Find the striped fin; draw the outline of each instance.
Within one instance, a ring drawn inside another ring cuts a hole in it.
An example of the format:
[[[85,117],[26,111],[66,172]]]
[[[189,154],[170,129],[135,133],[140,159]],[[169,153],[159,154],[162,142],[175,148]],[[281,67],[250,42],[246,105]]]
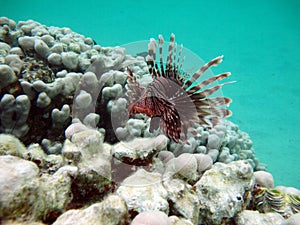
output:
[[[191,78],[188,79],[185,83],[183,87],[186,90],[188,90],[193,83],[202,75],[203,75],[206,70],[210,67],[212,66],[216,66],[223,61],[223,56],[219,56],[204,65],[197,71],[193,74]]]
[[[229,72],[225,72],[227,73],[224,73],[214,76],[203,81],[199,84],[195,86],[194,86],[188,90],[190,90],[196,92],[208,85],[212,83],[217,80],[221,80],[230,76],[232,74]]]
[[[155,61],[156,61],[156,52],[157,44],[155,39],[153,38],[151,38],[149,43],[148,44],[148,54],[146,58],[146,61],[149,68],[149,72],[152,76],[154,78],[160,76],[160,72]]]
[[[228,82],[218,85],[215,86],[204,90],[200,92],[196,92],[196,94],[194,91],[190,91],[192,90],[187,91],[193,99],[203,99],[207,97],[208,96],[209,96],[221,88],[222,88],[222,86],[233,83],[236,81],[231,81],[233,82]]]
[[[143,93],[145,89],[145,88],[140,86],[139,82],[137,82],[136,78],[133,74],[132,70],[128,67],[127,68],[127,74],[126,72],[127,78],[127,83],[129,90],[127,92],[128,97],[131,99],[128,99],[132,102],[138,99]]]
[[[203,116],[207,117],[214,116],[221,118],[227,117],[231,115],[231,111],[227,109],[223,108],[209,107],[204,108],[202,107],[196,107],[199,114],[199,115],[203,117]]]
[[[177,111],[172,107],[166,107],[161,120],[160,123],[160,127],[166,135],[168,137],[178,143],[181,135],[181,121]]]
[[[199,99],[196,99],[193,101],[196,106],[229,106],[229,104],[233,101],[229,98],[225,97],[217,97],[213,98],[208,98],[203,100]]]
[[[165,76],[164,71],[163,60],[162,56],[162,52],[163,48],[164,40],[162,35],[159,35],[159,52],[160,58],[159,56],[160,60],[159,58],[160,62],[160,68],[162,76]]]
[[[170,42],[168,50],[167,62],[166,66],[166,70],[172,70],[173,56],[173,51],[175,39],[175,35],[173,34],[171,34],[170,38]],[[167,77],[169,77],[169,74],[167,74]]]

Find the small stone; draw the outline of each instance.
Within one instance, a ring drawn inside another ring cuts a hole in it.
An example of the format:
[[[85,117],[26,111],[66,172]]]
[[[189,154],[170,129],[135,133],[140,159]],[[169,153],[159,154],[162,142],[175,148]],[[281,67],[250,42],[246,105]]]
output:
[[[199,224],[221,224],[224,218],[232,218],[246,206],[248,199],[243,199],[244,194],[253,188],[254,182],[252,167],[246,160],[236,161],[227,164],[216,162],[211,169],[206,171],[195,185],[200,203],[199,209],[201,213],[199,215]]]
[[[124,199],[127,205],[129,210],[133,210],[139,213],[152,210],[162,211],[168,213],[169,209],[169,205],[167,201],[167,192],[162,183],[162,178],[160,173],[148,172],[143,169],[138,169],[135,173],[128,177],[121,183],[116,192],[120,196]]]
[[[78,54],[77,54],[73,52],[63,52],[61,53],[62,59],[62,61],[65,66],[69,69],[76,69],[78,65]]]
[[[220,140],[219,136],[215,134],[212,134],[208,136],[208,141],[207,145],[208,149],[217,149],[219,148],[221,143]]]
[[[65,130],[65,134],[66,138],[71,139],[73,135],[80,132],[89,129],[86,126],[81,123],[74,123],[72,124]]]
[[[62,46],[65,46],[61,43],[57,43],[53,45],[50,49],[50,50],[52,53],[56,53],[60,54],[64,51],[64,47]]]
[[[79,94],[79,95],[76,96],[75,101],[76,107],[80,109],[84,109],[88,107],[92,102],[92,96],[90,94],[83,90],[81,90]]]
[[[18,40],[19,45],[20,45],[23,50],[23,51],[27,52],[28,51],[32,51],[34,49],[35,39],[37,38],[33,37],[25,36],[24,37],[20,37]]]
[[[36,97],[36,93],[33,88],[31,83],[30,83],[27,81],[21,81],[21,85],[24,92],[29,98],[31,100],[32,100]]]
[[[67,70],[64,70],[57,72],[56,75],[58,78],[66,77],[67,73],[68,74]],[[49,61],[49,58],[48,59]]]
[[[137,215],[133,220],[131,224],[132,225],[171,225],[171,223],[169,220],[168,216],[164,212],[158,211],[146,211],[148,212],[143,212]]]
[[[170,160],[176,157],[174,155],[172,152],[168,151],[161,151],[160,153],[159,151],[158,158],[161,159],[164,164],[165,164]]]
[[[94,44],[94,42],[92,38],[85,38],[84,40],[85,44],[92,45]]]
[[[197,161],[198,169],[198,173],[201,174],[207,170],[210,169],[213,164],[213,160],[212,159],[209,155],[203,154],[194,154],[195,157]]]
[[[43,58],[46,59],[50,52],[49,48],[46,43],[42,40],[38,39],[36,39],[34,43],[34,48],[35,50],[38,54],[39,55]]]
[[[265,171],[256,171],[254,172],[255,182],[258,184],[263,187],[269,188],[273,188],[274,186],[274,180],[272,174]]]
[[[1,218],[13,219],[26,218],[31,218],[33,213],[34,207],[38,198],[39,180],[38,182],[39,175],[39,171],[38,167],[34,163],[12,156],[0,156],[0,203],[1,201],[0,212]]]
[[[245,210],[235,216],[234,221],[236,225],[252,225],[256,224],[263,225],[288,225],[283,222],[285,221],[284,219],[280,214],[273,212],[275,213],[260,213],[257,211]],[[297,224],[288,224],[291,225],[299,225]]]
[[[69,210],[60,216],[52,225],[75,225],[73,224],[80,225],[111,225],[126,224],[127,213],[128,214],[126,205],[123,199],[116,195],[110,195],[100,203],[96,203],[84,209],[74,210]]]
[[[11,54],[20,55],[18,56],[23,57],[24,55],[24,54],[21,48],[19,47],[12,47],[9,52]]]
[[[179,174],[185,178],[189,180],[194,180],[197,176],[197,161],[194,155],[189,153],[184,153],[175,158],[174,162],[175,170]]]
[[[9,19],[6,17],[0,17],[0,25],[8,25],[9,23]]]
[[[216,149],[210,149],[207,154],[213,159],[213,162],[216,162],[218,158],[219,154],[219,151]]]
[[[11,48],[10,45],[6,44],[8,43],[0,42],[0,49],[5,51],[7,54],[9,52]]]
[[[32,86],[37,92],[47,92],[47,88],[48,89],[46,84],[41,80],[38,80],[36,81],[32,84]]]
[[[14,136],[7,134],[0,134],[0,155],[10,155],[15,156],[22,157],[25,152],[27,152],[27,151],[24,145],[20,141],[19,139]]]
[[[281,224],[279,225],[300,225],[300,213],[298,213],[291,216],[291,217],[286,220]]]
[[[47,35],[43,35],[41,38],[41,40],[42,40],[50,47],[54,45],[55,41],[54,37],[50,36],[52,35],[45,34]]]
[[[62,58],[60,54],[56,53],[51,53],[48,57],[47,59],[49,63],[53,65],[58,66],[62,65]]]
[[[0,65],[0,81],[1,79],[0,85],[0,89],[4,88],[13,83],[17,80],[17,78],[12,68],[7,65],[3,64],[4,65]]]
[[[23,61],[21,60],[19,55],[14,54],[10,54],[5,57],[6,64],[8,64],[12,69],[16,75],[19,75],[23,67]]]

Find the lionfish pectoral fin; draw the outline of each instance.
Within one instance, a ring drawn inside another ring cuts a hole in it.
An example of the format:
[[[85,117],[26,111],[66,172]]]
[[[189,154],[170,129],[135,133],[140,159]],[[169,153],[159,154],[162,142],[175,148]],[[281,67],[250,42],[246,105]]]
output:
[[[152,132],[153,132],[153,131],[158,129],[160,125],[160,122],[161,118],[159,117],[153,117],[152,119],[151,117],[149,131]]]
[[[162,116],[160,123],[160,127],[167,137],[178,143],[181,137],[182,130],[180,117],[178,113],[174,107],[167,105],[169,106],[165,106],[165,110]]]

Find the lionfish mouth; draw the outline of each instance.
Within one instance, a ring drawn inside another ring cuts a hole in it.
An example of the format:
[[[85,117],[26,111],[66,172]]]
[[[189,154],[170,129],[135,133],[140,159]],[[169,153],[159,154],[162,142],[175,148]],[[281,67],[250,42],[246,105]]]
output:
[[[156,39],[151,38],[148,46],[148,53],[146,60],[150,73],[153,79],[152,83],[146,88],[141,87],[137,81],[131,69],[128,67],[128,86],[131,91],[128,95],[130,103],[128,114],[131,117],[138,113],[144,114],[151,118],[150,127],[154,127],[157,122],[156,117],[160,118],[159,126],[166,136],[170,139],[176,142],[185,141],[188,128],[191,126],[191,122],[197,122],[201,125],[210,128],[218,123],[220,119],[231,115],[231,111],[225,108],[231,103],[231,99],[226,97],[220,96],[212,97],[212,95],[222,88],[223,85],[233,83],[213,84],[230,76],[229,72],[209,77],[201,82],[197,82],[209,68],[213,66],[217,66],[223,60],[223,56],[219,56],[205,64],[192,74],[183,71],[184,56],[182,56],[182,44],[177,50],[177,44],[175,41],[175,35],[171,33],[167,57],[165,61],[163,59],[163,47],[164,41],[163,37],[159,34],[158,45]],[[160,53],[157,61],[157,49]]]

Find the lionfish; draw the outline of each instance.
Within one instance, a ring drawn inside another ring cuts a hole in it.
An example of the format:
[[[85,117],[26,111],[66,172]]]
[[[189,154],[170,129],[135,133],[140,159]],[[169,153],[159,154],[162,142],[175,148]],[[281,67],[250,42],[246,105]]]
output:
[[[216,66],[222,61],[223,56],[217,57],[204,65],[192,75],[184,72],[182,68],[184,60],[182,53],[183,46],[181,45],[177,55],[177,44],[175,41],[175,35],[171,33],[166,63],[164,63],[162,57],[164,40],[161,34],[159,37],[159,48],[155,39],[151,38],[148,47],[148,53],[146,60],[150,74],[152,75],[153,81],[147,88],[140,86],[133,74],[132,70],[128,67],[128,87],[131,92],[128,94],[130,98],[136,100],[131,102],[128,113],[130,118],[139,113],[144,114],[151,118],[150,125],[150,130],[157,125],[159,121],[159,126],[166,136],[177,143],[181,140],[185,141],[188,128],[191,126],[191,122],[197,122],[206,127],[210,128],[218,122],[219,118],[227,117],[231,115],[231,111],[222,107],[227,106],[231,103],[231,99],[224,97],[211,97],[211,95],[221,88],[225,84],[232,83],[230,82],[216,85],[212,87],[206,87],[215,81],[225,79],[230,75],[229,71],[209,78],[197,84],[194,83],[199,77],[203,75],[205,71],[212,66]],[[158,47],[159,51],[159,65],[156,61],[156,51]],[[154,118],[160,118],[157,120]]]

